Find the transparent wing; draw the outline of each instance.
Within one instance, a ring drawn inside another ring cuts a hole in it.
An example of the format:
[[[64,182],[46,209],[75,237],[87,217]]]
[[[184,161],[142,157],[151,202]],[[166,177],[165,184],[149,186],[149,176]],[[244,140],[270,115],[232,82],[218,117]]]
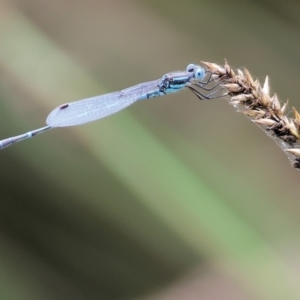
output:
[[[61,105],[53,110],[48,116],[46,122],[50,127],[59,127],[79,125],[101,119],[117,112],[123,109],[137,101],[141,95],[157,90],[158,85],[161,79],[153,81],[139,84],[121,91],[111,93],[75,101]]]

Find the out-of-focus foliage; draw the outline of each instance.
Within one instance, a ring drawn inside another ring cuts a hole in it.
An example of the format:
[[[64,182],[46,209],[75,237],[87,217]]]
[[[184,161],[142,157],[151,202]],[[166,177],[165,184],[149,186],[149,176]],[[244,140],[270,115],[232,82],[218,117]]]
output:
[[[1,181],[0,198],[0,299],[152,299],[237,299],[300,300],[300,196],[299,173],[291,167],[286,157],[277,146],[243,116],[236,113],[225,100],[200,101],[186,90],[176,95],[141,102],[109,118],[80,127],[57,129],[15,145],[0,152]],[[245,66],[262,81],[266,75],[270,75],[271,89],[279,94],[281,99],[289,98],[291,106],[298,107],[300,4],[296,1],[192,1],[22,0],[2,1],[0,7],[0,133],[3,138],[43,126],[47,115],[54,107],[62,103],[121,89],[142,82],[158,78],[168,72],[185,68],[187,64],[202,60],[221,63],[225,57],[233,67]]]

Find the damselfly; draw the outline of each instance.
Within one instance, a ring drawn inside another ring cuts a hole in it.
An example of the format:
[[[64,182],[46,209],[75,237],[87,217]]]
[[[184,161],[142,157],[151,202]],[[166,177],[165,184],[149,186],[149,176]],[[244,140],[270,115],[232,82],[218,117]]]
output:
[[[206,86],[212,81],[208,71],[199,65],[189,64],[184,72],[175,72],[166,74],[160,79],[139,84],[120,91],[110,93],[80,100],[61,105],[53,110],[48,116],[46,122],[47,126],[33,130],[23,134],[5,139],[0,142],[0,150],[22,140],[33,137],[38,134],[46,131],[55,127],[75,126],[98,120],[113,114],[123,109],[137,101],[158,97],[183,90],[184,88],[188,88],[200,99],[212,99],[221,96],[216,96],[221,89],[217,83],[211,87]],[[205,95],[199,89],[211,92]]]

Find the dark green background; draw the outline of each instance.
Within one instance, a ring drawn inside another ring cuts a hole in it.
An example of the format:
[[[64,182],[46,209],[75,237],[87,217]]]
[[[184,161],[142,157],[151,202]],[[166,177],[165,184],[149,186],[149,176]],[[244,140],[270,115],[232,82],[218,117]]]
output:
[[[289,300],[300,299],[300,173],[292,168],[282,150],[256,126],[222,99],[201,102],[189,91],[141,102],[109,118],[79,127],[56,129],[1,151],[0,158],[0,299],[106,299],[161,299],[242,300],[246,299]],[[0,3],[0,136],[4,138],[43,126],[47,115],[53,108],[62,103],[125,88],[138,83],[159,78],[167,72],[184,69],[190,63],[198,63],[202,60],[222,64],[225,57],[234,68],[246,66],[254,77],[263,82],[266,75],[270,76],[271,91],[276,91],[283,102],[290,98],[290,107],[300,108],[299,93],[300,1],[175,1],[8,0]]]

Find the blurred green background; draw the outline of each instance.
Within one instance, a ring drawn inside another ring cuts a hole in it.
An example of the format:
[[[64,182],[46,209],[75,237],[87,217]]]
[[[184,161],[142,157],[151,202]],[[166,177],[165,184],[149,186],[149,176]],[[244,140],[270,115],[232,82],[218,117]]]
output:
[[[300,299],[300,173],[291,167],[287,158],[275,143],[245,117],[237,112],[223,99],[200,101],[189,91],[137,103],[122,112],[103,120],[78,127],[56,129],[1,151],[0,169],[0,299],[103,299],[107,300],[122,299],[156,300],[169,299],[205,300]],[[0,0],[0,136],[4,138],[44,126],[47,114],[59,104],[128,87],[138,83],[159,78],[167,72],[184,69],[190,63],[198,63],[202,60],[222,64],[225,57],[234,68],[247,67],[262,83],[266,75],[270,76],[271,90],[277,92],[282,102],[290,98],[290,105],[300,109],[299,93],[300,3],[296,1],[195,1],[38,0]]]

